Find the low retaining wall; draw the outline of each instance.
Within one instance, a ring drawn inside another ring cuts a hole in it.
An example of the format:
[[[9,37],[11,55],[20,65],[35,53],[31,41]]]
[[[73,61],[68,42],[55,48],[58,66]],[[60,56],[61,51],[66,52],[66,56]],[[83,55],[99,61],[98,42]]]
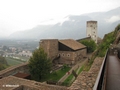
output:
[[[99,71],[102,63],[103,62],[103,58],[97,57],[94,61],[92,66],[88,72],[87,71],[83,71],[77,78],[73,83],[68,89],[69,90],[93,90],[93,87],[94,85]]]
[[[13,75],[19,72],[24,73],[30,74],[29,73],[28,62],[23,64],[12,66],[4,70],[0,71],[0,76],[2,77],[6,77],[12,75]]]

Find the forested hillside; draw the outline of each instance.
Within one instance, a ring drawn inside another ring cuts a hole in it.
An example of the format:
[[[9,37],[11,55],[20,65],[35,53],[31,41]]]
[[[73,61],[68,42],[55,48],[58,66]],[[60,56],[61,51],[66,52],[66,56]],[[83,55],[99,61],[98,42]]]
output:
[[[98,46],[97,53],[98,56],[103,57],[105,55],[106,51],[110,46],[111,45],[113,44],[117,37],[118,30],[119,32],[120,30],[120,23],[115,29],[115,30],[105,35],[101,44]]]
[[[34,28],[26,30],[16,32],[12,34],[7,38],[12,39],[34,39],[32,40],[37,39],[37,40],[44,39],[61,39],[68,38],[77,39],[75,40],[86,37],[86,21],[93,20],[97,21],[98,23],[98,36],[102,38],[104,37],[104,34],[111,32],[116,26],[117,25],[120,23],[119,14],[120,16],[120,7],[106,12],[99,12],[91,13],[80,15],[71,15],[64,17],[65,21],[61,23],[59,22],[53,25],[39,25],[34,27]],[[112,20],[114,19],[114,17],[119,19]]]

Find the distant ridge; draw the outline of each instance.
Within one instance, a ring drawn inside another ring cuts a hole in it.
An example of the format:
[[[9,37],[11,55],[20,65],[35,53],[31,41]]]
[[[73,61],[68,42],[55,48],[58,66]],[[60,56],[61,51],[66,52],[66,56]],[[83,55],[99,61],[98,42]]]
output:
[[[39,39],[37,40],[42,39],[55,39],[55,38],[59,39],[72,38],[76,40],[82,38],[86,37],[86,21],[93,20],[98,21],[98,33],[99,37],[103,38],[101,37],[105,36],[103,35],[113,30],[115,27],[116,26],[120,23],[120,7],[117,8],[106,12],[98,12],[86,14],[80,15],[69,15],[66,17],[64,18],[69,18],[69,20],[65,21],[61,24],[62,23],[58,23],[54,25],[39,25],[31,29],[22,31],[19,31],[12,34],[7,38],[12,39]],[[118,18],[115,22],[114,18]]]

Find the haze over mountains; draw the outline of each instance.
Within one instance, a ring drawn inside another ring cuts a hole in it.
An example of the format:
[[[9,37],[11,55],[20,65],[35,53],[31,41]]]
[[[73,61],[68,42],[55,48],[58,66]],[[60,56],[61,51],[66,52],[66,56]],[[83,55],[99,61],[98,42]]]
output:
[[[101,37],[105,36],[103,35],[109,32],[114,30],[114,29],[120,22],[120,7],[106,12],[99,12],[91,13],[80,15],[70,15],[64,18],[68,18],[67,20],[62,23],[58,23],[53,25],[39,25],[29,30],[19,31],[16,32],[12,34],[7,38],[12,39],[38,39],[36,40],[45,39],[52,39],[50,38],[54,39],[55,38],[60,39],[69,38],[78,39],[86,37],[86,21],[93,20],[98,21],[98,33],[99,37],[103,38]]]

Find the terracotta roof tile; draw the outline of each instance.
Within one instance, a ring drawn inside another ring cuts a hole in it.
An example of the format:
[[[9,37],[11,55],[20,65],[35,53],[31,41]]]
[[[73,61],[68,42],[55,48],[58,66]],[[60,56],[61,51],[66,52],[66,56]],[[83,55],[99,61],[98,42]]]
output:
[[[83,49],[81,48],[85,48],[87,47],[82,44],[72,39],[66,39],[64,40],[59,40],[59,42],[65,45],[74,50]]]
[[[63,86],[58,86],[54,85],[44,84],[43,83],[31,80],[30,80],[19,78],[12,76],[7,76],[9,77],[5,77],[1,79],[0,80],[0,90],[19,90],[15,88],[20,88],[21,86],[24,90],[24,87],[26,87],[30,90],[67,90],[67,87]]]

